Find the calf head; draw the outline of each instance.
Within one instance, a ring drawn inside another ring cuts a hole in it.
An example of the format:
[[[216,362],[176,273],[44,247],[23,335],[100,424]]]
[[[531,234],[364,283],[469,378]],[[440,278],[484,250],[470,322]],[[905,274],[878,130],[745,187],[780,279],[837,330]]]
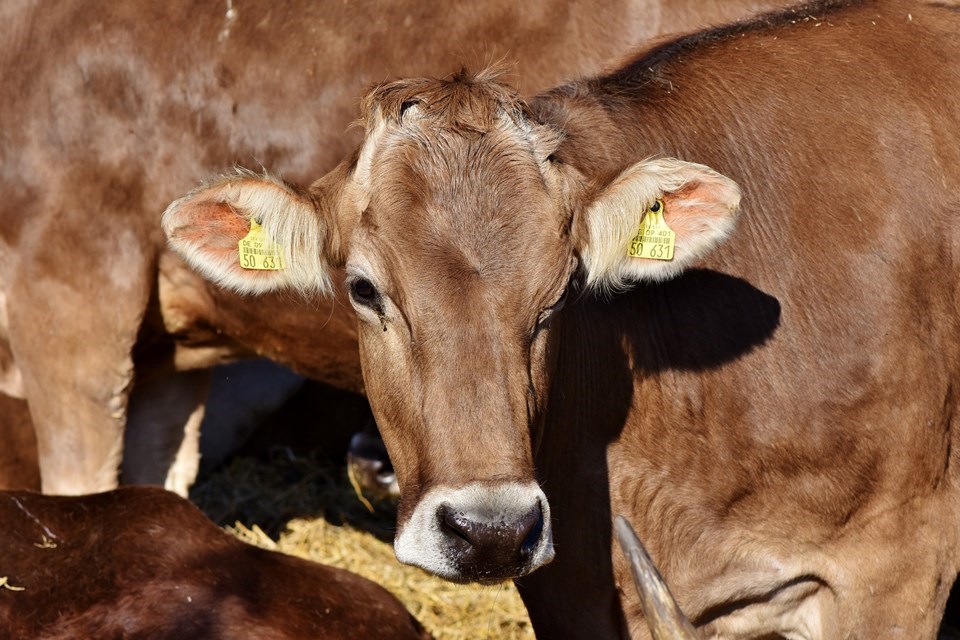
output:
[[[649,160],[627,168],[621,175],[600,185],[553,159],[564,133],[536,122],[516,93],[493,77],[459,75],[447,80],[406,80],[378,87],[363,102],[366,139],[356,155],[304,191],[269,177],[239,174],[207,184],[169,206],[163,224],[172,246],[211,279],[242,292],[255,293],[278,288],[330,291],[333,268],[345,268],[348,297],[357,311],[364,378],[374,412],[396,471],[402,495],[395,546],[398,558],[451,580],[491,582],[523,575],[553,559],[549,502],[535,479],[533,445],[544,416],[555,359],[555,338],[569,283],[577,278],[594,287],[619,287],[639,278],[669,278],[729,233],[740,194],[735,184],[706,167],[671,159]],[[647,210],[660,211],[677,236],[672,261],[627,257],[630,245]],[[248,232],[254,219],[283,254],[284,271],[244,271],[237,260],[237,241]]]

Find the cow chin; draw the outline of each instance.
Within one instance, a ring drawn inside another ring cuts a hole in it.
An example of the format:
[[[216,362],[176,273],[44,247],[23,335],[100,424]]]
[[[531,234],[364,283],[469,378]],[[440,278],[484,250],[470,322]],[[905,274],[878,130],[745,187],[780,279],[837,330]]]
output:
[[[408,521],[400,529],[394,543],[396,556],[400,562],[418,567],[448,580],[458,582],[495,583],[525,575],[550,562],[554,556],[549,506],[546,497],[536,483],[501,483],[495,484],[476,482],[457,488],[435,487],[426,493],[417,505]]]

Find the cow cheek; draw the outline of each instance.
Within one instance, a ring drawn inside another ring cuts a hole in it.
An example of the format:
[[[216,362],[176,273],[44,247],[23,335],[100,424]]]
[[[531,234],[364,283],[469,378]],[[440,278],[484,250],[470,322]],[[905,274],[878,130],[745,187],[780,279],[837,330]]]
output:
[[[409,358],[404,357],[409,348],[401,343],[394,331],[383,331],[381,327],[361,322],[359,336],[361,363],[366,391],[374,417],[395,471],[403,502],[410,504],[416,502],[416,496],[411,495],[410,487],[418,487],[420,474],[416,464],[418,453],[415,446],[421,421],[413,409],[421,404],[415,396]]]

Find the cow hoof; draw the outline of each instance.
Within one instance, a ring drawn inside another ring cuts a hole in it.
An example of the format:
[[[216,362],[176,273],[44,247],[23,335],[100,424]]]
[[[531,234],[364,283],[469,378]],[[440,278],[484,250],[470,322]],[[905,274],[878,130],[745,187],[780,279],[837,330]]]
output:
[[[395,504],[399,498],[399,489],[395,473],[382,441],[377,433],[368,428],[355,434],[351,440],[347,456],[347,468],[349,477],[360,500],[371,510],[373,504],[384,502]]]

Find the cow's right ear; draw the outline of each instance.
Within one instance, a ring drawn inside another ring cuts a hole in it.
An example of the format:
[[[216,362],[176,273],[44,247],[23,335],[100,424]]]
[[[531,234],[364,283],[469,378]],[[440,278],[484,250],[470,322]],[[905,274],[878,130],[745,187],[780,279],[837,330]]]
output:
[[[740,189],[732,180],[706,166],[671,158],[643,160],[626,169],[587,206],[584,217],[586,231],[578,246],[589,286],[610,289],[620,289],[640,280],[664,280],[674,277],[710,251],[732,232],[740,200]]]
[[[333,229],[318,208],[314,197],[272,176],[239,172],[203,185],[171,204],[163,214],[162,226],[171,247],[193,268],[210,281],[240,293],[259,294],[282,289],[292,289],[305,293],[332,294],[331,265],[337,263]]]

